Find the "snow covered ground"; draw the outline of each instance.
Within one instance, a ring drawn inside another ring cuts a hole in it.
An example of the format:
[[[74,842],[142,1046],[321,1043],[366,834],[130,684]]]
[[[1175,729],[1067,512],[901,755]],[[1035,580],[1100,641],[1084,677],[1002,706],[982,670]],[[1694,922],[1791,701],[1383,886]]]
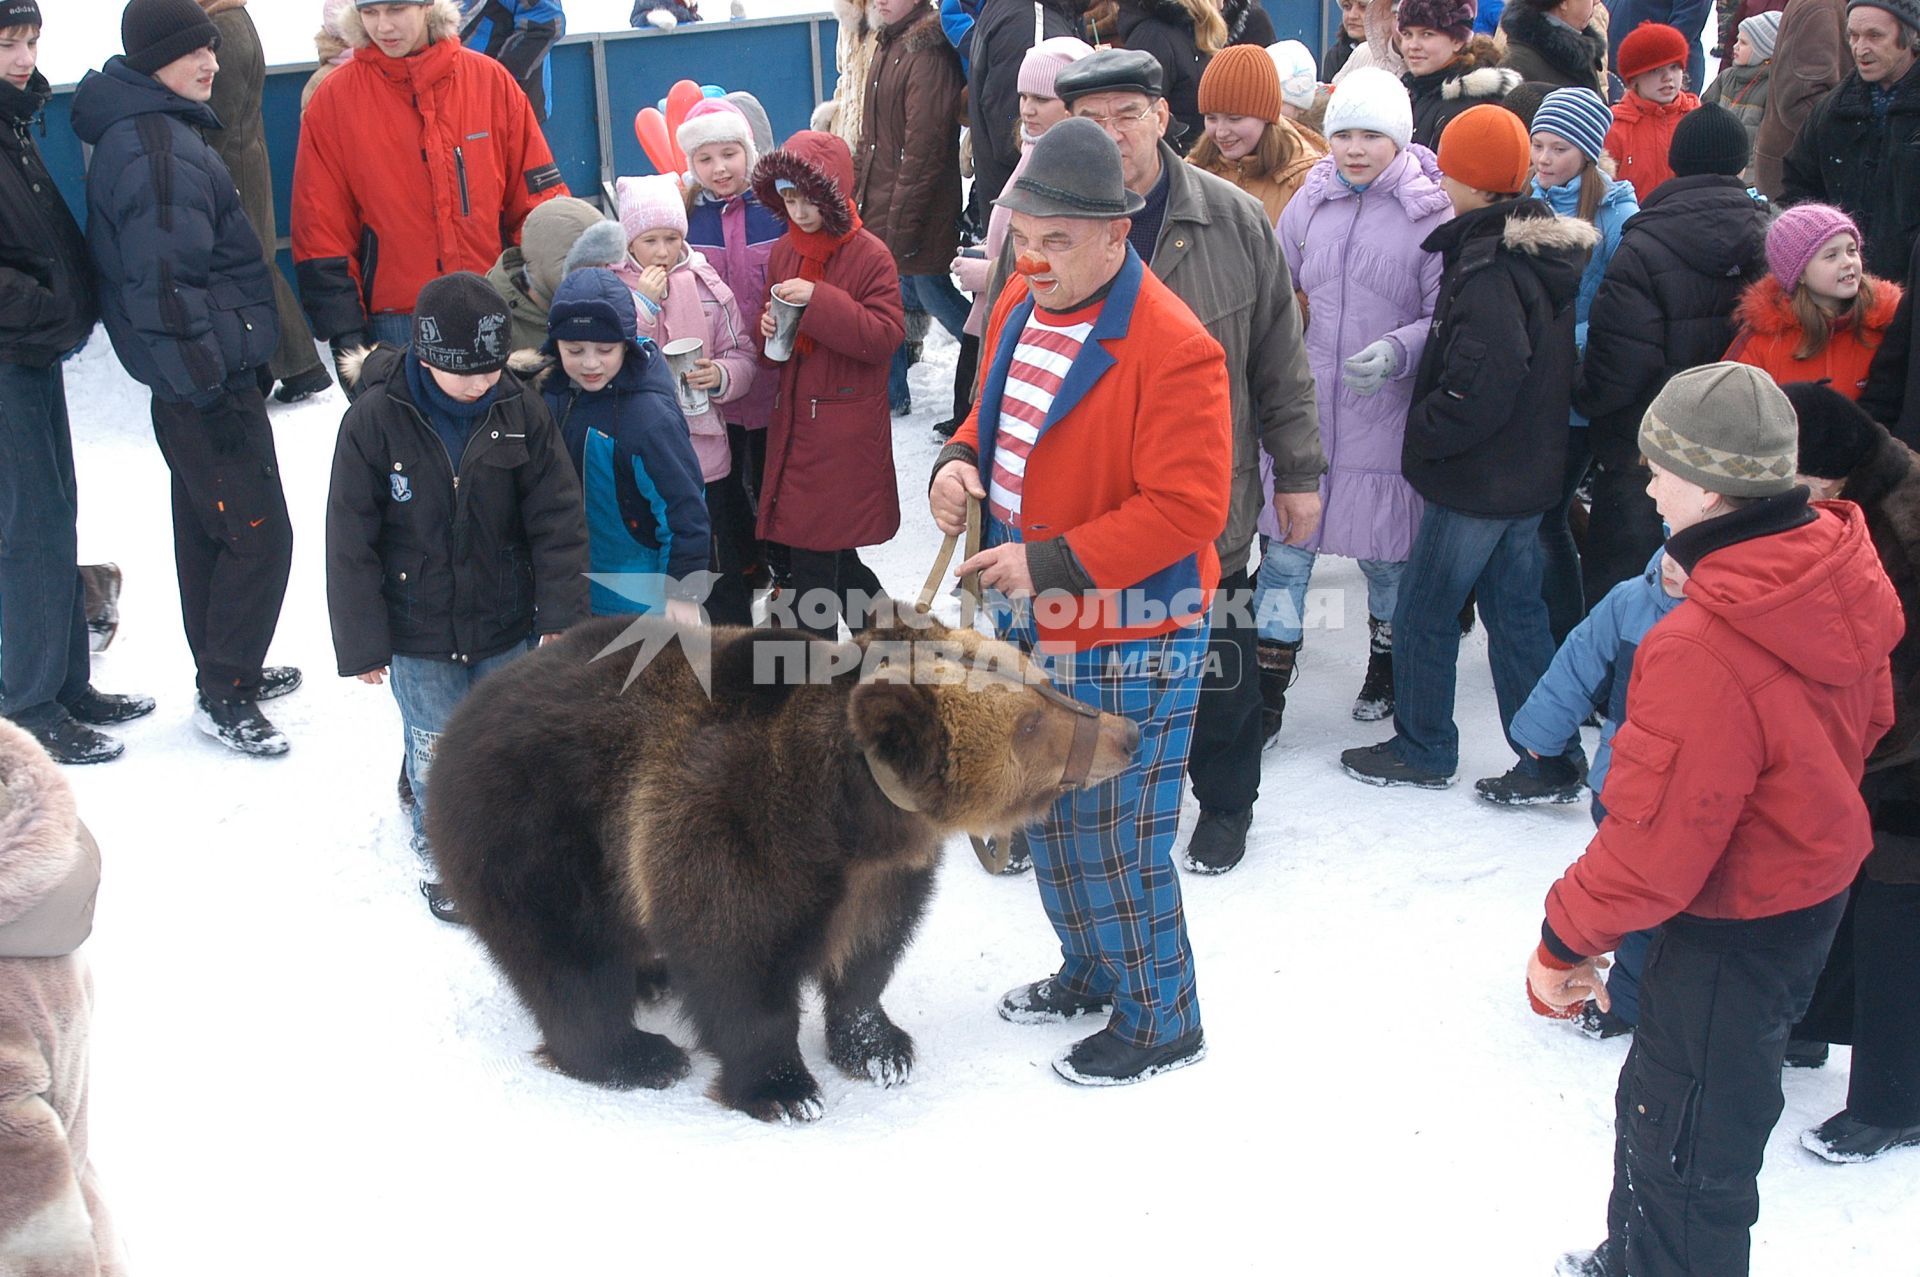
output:
[[[1031,880],[985,877],[962,841],[950,846],[935,902],[886,999],[920,1047],[916,1076],[894,1091],[843,1078],[826,1061],[817,1007],[803,1024],[802,1048],[826,1088],[827,1116],[808,1129],[769,1129],[707,1101],[710,1059],[671,1092],[611,1095],[555,1075],[533,1063],[534,1027],[465,933],[433,921],[420,900],[393,791],[400,730],[388,691],[334,677],[322,582],[323,508],[340,397],[277,410],[274,423],[296,535],[295,569],[272,658],[304,668],[308,686],[269,708],[294,741],[285,760],[253,762],[195,733],[169,546],[167,476],[150,436],[145,401],[99,335],[68,371],[82,493],[82,558],[117,560],[127,572],[123,632],[95,665],[100,686],[155,693],[160,711],[129,729],[122,761],[68,771],[106,858],[91,959],[98,983],[92,1100],[94,1153],[140,1274],[191,1277],[457,1273],[475,1276],[706,1269],[1060,1272],[1085,1263],[1194,1272],[1542,1275],[1561,1249],[1599,1239],[1610,1172],[1611,1096],[1626,1042],[1593,1043],[1527,1012],[1521,985],[1545,890],[1591,832],[1584,809],[1495,811],[1462,787],[1440,793],[1371,790],[1338,773],[1337,750],[1386,734],[1347,717],[1364,661],[1363,582],[1352,565],[1330,560],[1318,580],[1342,625],[1310,635],[1281,747],[1268,754],[1250,855],[1229,877],[1184,880],[1211,1054],[1202,1065],[1129,1090],[1086,1092],[1057,1081],[1047,1064],[1085,1028],[1015,1028],[993,1015],[1000,991],[1051,970],[1058,953]],[[1920,1220],[1920,1152],[1848,1169],[1817,1162],[1794,1139],[1844,1104],[1847,1051],[1824,1071],[1786,1075],[1787,1111],[1768,1151],[1754,1273],[1912,1274]],[[915,592],[937,545],[922,499],[954,350],[938,333],[913,378],[918,411],[894,432],[904,530],[871,559],[896,594]],[[1478,634],[1462,656],[1463,780],[1507,766]],[[649,1012],[643,1025],[688,1040],[671,1017]]]

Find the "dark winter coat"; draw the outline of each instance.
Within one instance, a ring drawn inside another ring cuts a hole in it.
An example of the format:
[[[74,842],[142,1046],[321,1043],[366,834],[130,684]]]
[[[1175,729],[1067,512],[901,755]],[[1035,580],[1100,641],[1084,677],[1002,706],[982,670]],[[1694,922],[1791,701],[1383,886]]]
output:
[[[46,368],[85,341],[98,317],[87,244],[72,214],[47,171],[30,129],[51,96],[46,76],[36,71],[24,90],[0,79],[0,361]]]
[[[1882,564],[1898,596],[1907,621],[1906,631],[1891,656],[1895,724],[1868,760],[1862,787],[1874,833],[1874,850],[1864,865],[1865,873],[1881,882],[1920,884],[1920,456],[1882,430],[1869,457],[1847,476],[1840,496],[1859,505]]]
[[[833,254],[803,314],[798,333],[815,341],[815,350],[766,367],[779,383],[769,427],[765,474],[761,484],[757,536],[801,550],[838,550],[883,543],[899,530],[900,504],[891,446],[892,429],[887,387],[890,360],[904,337],[904,315],[893,257],[879,239],[862,228]],[[825,233],[843,235],[852,224],[852,208],[842,192],[853,185],[847,149],[826,134],[799,133],[755,169],[755,192],[767,207],[784,207],[773,186],[775,179],[791,180],[823,212]],[[787,238],[773,245],[767,276],[774,284],[800,276],[800,257]]]
[[[459,13],[450,0],[437,0],[429,7],[427,48],[406,58],[392,59],[371,45],[355,8],[342,11],[341,22],[355,56],[328,76],[309,104],[300,132],[293,188],[293,252],[304,304],[317,336],[327,339],[364,330],[367,314],[412,314],[419,288],[442,274],[459,270],[487,273],[509,243],[518,242],[525,218],[538,203],[568,193],[525,94],[501,65],[460,45],[457,38]]]
[[[1438,152],[1441,136],[1448,122],[1473,106],[1498,101],[1523,80],[1519,72],[1500,65],[1500,50],[1488,36],[1474,36],[1454,62],[1440,70],[1417,76],[1408,71],[1401,77],[1412,99],[1413,125],[1412,142]]]
[[[1585,356],[1574,395],[1575,407],[1590,418],[1589,442],[1598,461],[1612,466],[1632,466],[1639,458],[1638,431],[1644,411],[1670,377],[1681,370],[1720,359],[1734,337],[1733,314],[1745,289],[1766,273],[1765,239],[1768,222],[1766,207],[1734,177],[1703,175],[1670,179],[1654,190],[1645,206],[1626,223],[1590,313]]]
[[[1787,206],[1809,200],[1835,204],[1849,213],[1861,229],[1864,266],[1870,274],[1897,280],[1906,271],[1916,238],[1920,238],[1920,65],[1913,67],[1895,87],[1891,109],[1882,127],[1875,124],[1870,86],[1854,72],[1814,108],[1785,162],[1780,203]]]
[[[621,370],[605,388],[590,394],[571,381],[555,360],[537,383],[584,490],[592,572],[596,574],[659,574],[684,583],[710,566],[711,529],[700,468],[664,357],[652,341],[629,341]],[[624,595],[596,581],[591,587],[592,609],[596,615],[631,613],[660,606],[667,587],[637,586]],[[701,593],[697,580],[680,594],[697,599]]]
[[[1914,322],[1915,297],[1920,293],[1920,243],[1915,243],[1904,294],[1872,360],[1867,382],[1857,403],[1909,446],[1920,446],[1920,329]]]
[[[1081,35],[1078,0],[984,0],[973,28],[969,55],[968,106],[975,174],[974,192],[985,208],[1000,195],[1019,160],[1018,125],[1019,118],[1018,73],[1026,51],[1040,38]]]
[[[209,407],[221,399],[228,378],[266,365],[277,345],[278,329],[268,265],[229,172],[202,132],[220,125],[209,106],[181,98],[115,56],[101,71],[87,73],[73,97],[72,118],[75,133],[94,148],[87,176],[88,238],[107,330],[123,367],[161,399]]]
[[[1319,71],[1319,81],[1329,84],[1345,65],[1354,52],[1364,41],[1350,38],[1343,27],[1338,25],[1334,39],[1323,55]]]
[[[1198,83],[1211,56],[1199,51],[1190,17],[1175,0],[1120,0],[1116,20],[1115,44],[1124,49],[1149,52],[1163,68],[1164,95],[1173,117],[1183,128],[1177,135],[1170,129],[1166,138],[1182,156],[1199,137],[1205,125],[1197,100]]]
[[[1460,512],[1487,518],[1515,518],[1547,510],[1559,499],[1567,444],[1575,361],[1575,303],[1582,273],[1600,232],[1586,221],[1558,217],[1541,201],[1524,198],[1469,212],[1441,225],[1424,240],[1424,250],[1442,254],[1446,264],[1431,330],[1417,373],[1403,453],[1403,470],[1410,484],[1426,499]]]
[[[1564,23],[1555,21],[1523,0],[1514,0],[1506,6],[1499,25],[1507,40],[1502,64],[1519,74],[1524,81],[1547,83],[1557,87],[1587,87],[1607,97],[1606,65],[1607,43],[1605,31],[1592,22],[1582,31],[1576,31]]]
[[[1220,6],[1221,14],[1228,31],[1228,45],[1251,45],[1264,48],[1278,41],[1275,28],[1261,0],[1223,0]]]
[[[461,31],[462,42],[471,49],[499,62],[518,81],[541,121],[551,114],[551,73],[549,56],[553,45],[565,35],[566,23],[560,0],[475,0],[465,14]]]
[[[342,369],[360,391],[339,426],[328,505],[326,547],[328,605],[339,673],[348,677],[386,666],[396,653],[472,664],[542,634],[562,631],[588,616],[588,548],[580,485],[543,403],[510,372],[502,375],[496,402],[473,426],[457,465],[414,397],[405,372],[406,352],[382,346]]]
[[[1813,107],[1851,72],[1853,63],[1846,35],[1846,0],[1795,0],[1783,14],[1777,35],[1767,104],[1755,145],[1754,164],[1759,191],[1777,201],[1782,193],[1784,163]]]
[[[242,0],[200,0],[220,33],[219,66],[209,104],[224,127],[208,134],[208,140],[225,163],[240,194],[247,218],[260,240],[270,268],[281,340],[270,363],[274,377],[283,379],[321,369],[310,330],[290,284],[274,265],[278,236],[271,171],[262,115],[266,63],[257,29]]]
[[[1613,737],[1613,762],[1601,797],[1607,816],[1587,850],[1548,893],[1543,941],[1562,958],[1608,953],[1628,931],[1647,929],[1682,913],[1709,919],[1759,919],[1818,905],[1848,888],[1873,843],[1859,788],[1866,760],[1894,721],[1888,656],[1902,633],[1902,614],[1858,508],[1844,501],[1804,506],[1805,490],[1791,493],[1686,529],[1669,542],[1669,553],[1694,563],[1682,606],[1655,625],[1638,648],[1628,694],[1628,718]]]
[[[938,11],[924,3],[898,22],[881,28],[865,94],[860,137],[855,150],[854,201],[867,228],[887,245],[901,275],[945,275],[958,246],[958,224],[962,196],[958,152],[960,120],[965,86],[957,58],[940,27]]]

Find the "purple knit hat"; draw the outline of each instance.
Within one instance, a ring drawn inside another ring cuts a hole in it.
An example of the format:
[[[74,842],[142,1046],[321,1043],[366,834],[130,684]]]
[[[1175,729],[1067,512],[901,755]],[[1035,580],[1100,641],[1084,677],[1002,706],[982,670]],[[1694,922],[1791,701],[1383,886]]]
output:
[[[1403,30],[1415,27],[1425,27],[1444,32],[1463,42],[1471,36],[1476,15],[1476,0],[1401,0],[1397,15],[1398,27]]]
[[[1808,264],[1827,241],[1842,233],[1851,233],[1857,244],[1862,238],[1856,223],[1843,211],[1830,205],[1807,203],[1793,206],[1780,215],[1766,235],[1766,252],[1770,270],[1783,289],[1790,293],[1796,288]]]

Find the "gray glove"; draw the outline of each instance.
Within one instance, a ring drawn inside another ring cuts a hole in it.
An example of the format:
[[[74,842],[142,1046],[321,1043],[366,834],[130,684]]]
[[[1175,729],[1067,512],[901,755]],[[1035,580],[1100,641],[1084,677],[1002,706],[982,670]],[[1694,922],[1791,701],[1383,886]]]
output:
[[[1350,391],[1361,396],[1370,396],[1379,391],[1398,369],[1399,359],[1396,348],[1390,340],[1384,338],[1369,345],[1343,363],[1342,381]]]

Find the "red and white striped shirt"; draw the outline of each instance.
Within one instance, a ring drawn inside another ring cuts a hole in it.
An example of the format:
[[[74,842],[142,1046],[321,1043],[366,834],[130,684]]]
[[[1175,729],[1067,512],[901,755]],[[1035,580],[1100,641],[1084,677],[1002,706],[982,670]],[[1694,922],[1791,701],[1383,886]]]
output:
[[[992,470],[988,487],[988,505],[993,517],[1009,528],[1019,528],[1023,485],[1029,456],[1057,393],[1099,315],[1099,304],[1068,313],[1052,315],[1035,307],[1017,341],[1003,391],[994,441]]]

